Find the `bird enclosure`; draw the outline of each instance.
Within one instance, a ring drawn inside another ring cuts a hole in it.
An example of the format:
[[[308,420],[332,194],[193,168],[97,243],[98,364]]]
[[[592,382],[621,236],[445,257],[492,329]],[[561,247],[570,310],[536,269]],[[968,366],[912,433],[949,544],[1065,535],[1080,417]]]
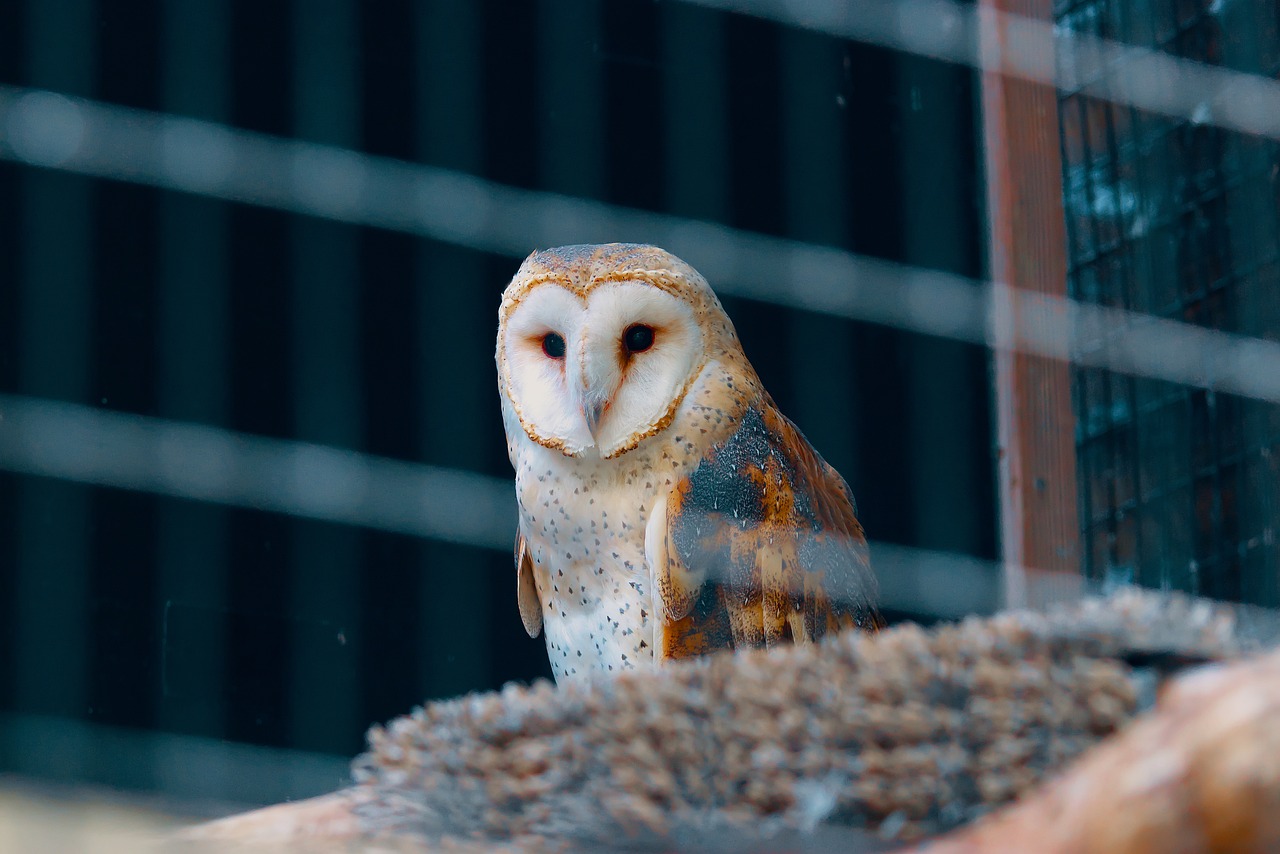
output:
[[[511,556],[517,520],[493,358],[500,296],[526,255],[552,246],[621,241],[659,245],[700,271],[718,295],[764,388],[852,489],[888,622],[935,623],[1135,584],[1272,607],[1280,605],[1280,554],[1275,529],[1280,420],[1280,10],[1260,0],[888,0],[834,4],[821,0],[591,0],[261,3],[0,0],[0,645],[0,771],[65,783],[92,783],[206,805],[261,804],[335,789],[370,727],[422,702],[549,676],[546,647],[523,629]]]

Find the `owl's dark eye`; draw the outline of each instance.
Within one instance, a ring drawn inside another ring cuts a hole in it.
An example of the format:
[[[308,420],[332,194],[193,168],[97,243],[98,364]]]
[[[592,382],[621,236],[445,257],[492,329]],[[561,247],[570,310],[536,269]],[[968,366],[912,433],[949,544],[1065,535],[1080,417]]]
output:
[[[553,359],[562,359],[565,354],[565,343],[563,337],[556,333],[547,333],[542,340],[542,349],[546,356]]]
[[[623,335],[623,345],[628,353],[639,353],[647,350],[654,344],[655,332],[651,326],[640,324],[634,324],[626,329]]]

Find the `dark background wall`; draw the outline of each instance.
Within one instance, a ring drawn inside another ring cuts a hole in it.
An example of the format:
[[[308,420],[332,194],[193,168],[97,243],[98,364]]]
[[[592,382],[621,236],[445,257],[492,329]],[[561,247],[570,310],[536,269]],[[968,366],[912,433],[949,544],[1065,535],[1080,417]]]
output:
[[[977,277],[981,272],[972,82],[967,70],[680,3],[643,0],[507,2],[120,0],[0,0],[0,83],[51,90],[461,170],[499,182],[702,219]],[[0,390],[310,442],[508,477],[492,360],[497,300],[519,261],[382,230],[0,162]],[[365,728],[425,700],[548,674],[542,641],[526,638],[516,614],[509,554],[331,524],[35,477],[0,474],[0,705],[3,710],[345,754],[358,751]],[[995,545],[986,355],[979,348],[739,299],[724,302],[769,390],[852,486],[873,539],[992,557]]]

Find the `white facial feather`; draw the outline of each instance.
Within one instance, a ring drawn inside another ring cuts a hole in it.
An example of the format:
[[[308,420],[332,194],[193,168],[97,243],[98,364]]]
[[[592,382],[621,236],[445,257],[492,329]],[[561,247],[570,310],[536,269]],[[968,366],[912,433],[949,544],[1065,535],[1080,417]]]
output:
[[[584,317],[580,299],[564,288],[549,284],[531,291],[508,320],[504,342],[511,385],[509,391],[525,431],[537,431],[531,438],[559,444],[567,454],[576,456],[595,444],[574,400],[578,358],[572,343],[580,337]],[[566,358],[558,360],[549,358],[543,350],[543,338],[550,333],[559,334],[566,341]]]
[[[689,304],[645,282],[620,282],[599,286],[584,299],[551,282],[532,289],[508,317],[504,341],[511,396],[524,430],[538,443],[553,446],[570,456],[597,455],[608,458],[631,449],[671,415],[675,404],[705,360],[701,331]],[[628,353],[623,342],[626,331],[637,324],[654,329],[654,344],[644,352]],[[557,334],[564,339],[564,357],[552,358],[542,346],[547,334]],[[593,437],[584,413],[593,403],[603,408]]]
[[[671,408],[704,361],[701,333],[689,304],[661,290],[643,283],[622,283],[601,287],[589,294],[586,325],[586,381],[601,389],[612,388],[609,405],[597,431],[596,444],[602,457],[610,457],[632,444],[635,437],[649,434],[657,424],[670,414]],[[623,346],[624,332],[637,323],[654,328],[654,343],[650,349],[627,356]]]

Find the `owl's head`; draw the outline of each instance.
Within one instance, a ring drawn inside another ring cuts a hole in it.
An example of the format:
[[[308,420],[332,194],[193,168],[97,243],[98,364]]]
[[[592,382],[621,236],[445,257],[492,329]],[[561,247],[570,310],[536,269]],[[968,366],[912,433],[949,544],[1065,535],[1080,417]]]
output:
[[[500,390],[524,433],[533,441],[571,456],[617,457],[666,428],[707,359],[710,347],[736,341],[732,326],[706,281],[689,265],[658,247],[627,244],[567,246],[535,253],[525,260],[505,292],[499,312],[497,359]]]

